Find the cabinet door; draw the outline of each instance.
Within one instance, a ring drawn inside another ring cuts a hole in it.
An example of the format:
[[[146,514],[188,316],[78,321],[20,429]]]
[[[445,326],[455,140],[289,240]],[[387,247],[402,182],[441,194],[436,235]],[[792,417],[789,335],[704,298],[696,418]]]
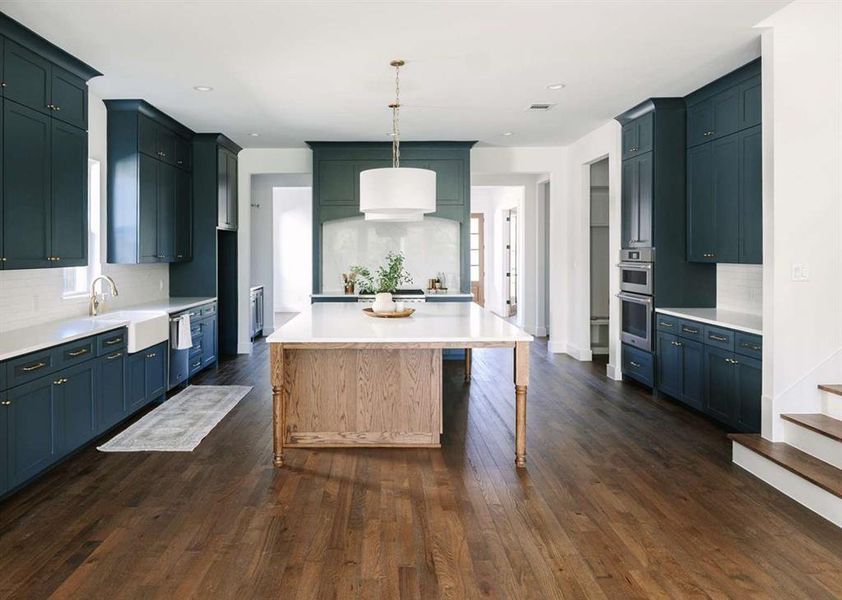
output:
[[[633,247],[638,227],[638,176],[637,163],[633,158],[622,162],[621,189],[621,242],[622,248],[629,248]]]
[[[56,379],[55,395],[59,413],[60,430],[59,453],[65,454],[81,446],[92,439],[96,435],[95,386],[95,373],[96,361],[91,360],[58,373]]]
[[[127,371],[125,394],[128,415],[143,407],[147,402],[146,387],[146,351],[141,351],[134,354],[130,354],[127,359],[126,365]]]
[[[203,320],[202,335],[202,362],[203,366],[207,366],[215,362],[217,357],[216,353],[217,343],[217,321],[216,316]]]
[[[88,262],[88,225],[87,164],[88,158],[87,133],[86,131],[53,119],[52,123],[51,168],[51,254],[54,258],[53,266],[64,267],[86,266]]]
[[[715,204],[715,232],[716,240],[715,261],[723,263],[736,263],[739,259],[739,177],[740,166],[739,159],[740,150],[739,135],[737,134],[718,139],[711,143],[713,147],[713,181]]]
[[[736,87],[724,91],[716,95],[711,99],[714,123],[713,132],[710,138],[718,138],[729,135],[738,131],[740,124],[740,98],[739,89]]]
[[[6,100],[4,104],[3,155],[3,197],[4,201],[3,234],[5,269],[27,269],[48,267],[53,265],[49,258],[50,216],[50,153],[51,120],[48,116]]]
[[[148,349],[144,351],[145,355],[145,379],[146,397],[147,401],[152,401],[166,392],[166,369],[167,351],[166,353],[167,341]]]
[[[681,342],[675,335],[659,332],[657,336],[657,384],[659,390],[677,399],[681,399],[682,381],[682,367]]]
[[[347,160],[320,160],[318,166],[318,184],[319,188],[318,197],[321,205],[351,205],[356,203],[358,197],[355,193],[359,185],[358,179],[359,171],[354,162]],[[387,165],[378,163],[378,167]]]
[[[52,114],[50,98],[50,62],[33,52],[6,38],[4,50],[4,81],[6,85],[4,91],[4,97],[44,114]]]
[[[9,438],[8,419],[10,408],[3,403],[7,401],[6,396],[0,392],[0,495],[6,492],[10,487],[8,463],[8,442]]]
[[[52,464],[58,457],[57,451],[56,406],[54,400],[54,377],[42,377],[32,382],[15,388],[8,392],[7,397],[10,404],[8,408],[8,462],[10,487],[20,484]]]
[[[739,125],[741,129],[752,127],[761,123],[762,113],[762,97],[761,76],[759,75],[746,81],[739,86],[740,102],[740,120]]]
[[[634,156],[638,143],[638,129],[636,121],[631,121],[622,127],[622,159],[626,159]]]
[[[218,227],[226,229],[229,228],[228,203],[228,169],[227,150],[220,148],[217,151],[217,189]]]
[[[158,146],[157,133],[158,125],[153,119],[141,113],[137,113],[138,125],[138,151],[151,157],[158,158]]]
[[[108,429],[123,419],[127,415],[126,395],[127,365],[125,350],[119,350],[101,357],[97,361],[98,372],[96,379],[97,387],[96,391],[97,397],[97,430],[101,432]]]
[[[761,128],[759,125],[739,133],[740,152],[739,213],[739,263],[761,264],[763,262],[762,239],[763,222],[762,215],[762,141]]]
[[[687,159],[687,184],[688,188],[687,197],[688,219],[688,261],[695,262],[716,262],[716,214],[713,191],[713,153],[711,144],[704,144],[689,149]]]
[[[158,171],[158,161],[144,154],[139,154],[139,223],[138,241],[139,263],[158,262]]]
[[[705,409],[708,414],[727,424],[732,424],[733,420],[734,395],[735,383],[734,354],[728,351],[708,346],[705,350]]]
[[[237,156],[229,151],[226,155],[227,161],[227,204],[228,224],[230,229],[237,230],[238,224],[238,171]]]
[[[687,404],[701,411],[704,407],[704,347],[701,343],[681,338],[682,350],[682,380],[681,399]]]
[[[687,119],[687,145],[692,146],[709,141],[714,128],[714,123],[712,103],[709,99],[687,107],[686,117]]]
[[[157,258],[163,262],[172,262],[175,256],[174,238],[175,234],[176,172],[176,168],[164,163],[158,163],[157,188]]]
[[[437,204],[448,205],[461,205],[465,203],[464,192],[464,162],[459,159],[453,159],[451,160],[431,160],[427,161],[427,167],[436,172],[436,198]],[[411,164],[406,164],[402,161],[402,166],[411,166]]]
[[[175,139],[175,165],[181,169],[188,171],[192,170],[192,146],[190,140],[177,136]]]
[[[190,173],[178,169],[176,176],[175,215],[175,261],[186,261],[192,259],[192,185]]]
[[[3,173],[5,166],[2,138],[5,138],[5,135],[0,134],[0,270],[4,269],[6,260],[4,252],[4,199],[3,197],[5,185],[1,182],[4,182]],[[0,100],[0,132],[4,131],[5,101]],[[2,40],[5,39],[0,36],[0,47],[2,47]],[[0,93],[2,93],[2,86],[0,86]],[[0,373],[4,370],[0,367]]]
[[[88,101],[87,86],[84,80],[56,66],[51,67],[51,102],[53,106],[53,116],[57,119],[86,131],[88,123]]]
[[[637,157],[638,183],[637,201],[638,209],[638,225],[634,247],[649,247],[654,246],[653,237],[653,215],[654,173],[652,152]]]
[[[172,165],[176,165],[176,134],[165,126],[157,123],[156,138],[157,154],[160,159],[167,164]]]
[[[760,432],[761,424],[761,398],[762,378],[761,361],[743,356],[737,356],[736,361],[736,386],[735,397],[736,405],[734,409],[737,428],[743,431],[754,433]]]
[[[637,140],[635,154],[641,154],[653,150],[654,124],[654,112],[649,112],[635,120],[637,132]]]

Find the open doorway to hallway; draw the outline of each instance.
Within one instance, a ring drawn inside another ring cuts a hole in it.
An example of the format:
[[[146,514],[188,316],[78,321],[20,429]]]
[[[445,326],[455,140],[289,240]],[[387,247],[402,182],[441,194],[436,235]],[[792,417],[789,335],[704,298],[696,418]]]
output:
[[[592,355],[607,355],[609,351],[609,314],[610,294],[609,289],[610,273],[609,232],[609,162],[606,158],[590,165],[590,326],[591,332],[590,345]]]

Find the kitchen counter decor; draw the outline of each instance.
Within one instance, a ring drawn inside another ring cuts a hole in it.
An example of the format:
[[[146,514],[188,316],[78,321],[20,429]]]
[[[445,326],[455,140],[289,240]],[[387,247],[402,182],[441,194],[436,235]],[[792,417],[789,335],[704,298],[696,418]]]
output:
[[[412,308],[407,308],[400,310],[396,310],[389,312],[380,312],[376,311],[372,308],[364,308],[363,311],[367,316],[382,318],[403,318],[411,316],[416,310]]]

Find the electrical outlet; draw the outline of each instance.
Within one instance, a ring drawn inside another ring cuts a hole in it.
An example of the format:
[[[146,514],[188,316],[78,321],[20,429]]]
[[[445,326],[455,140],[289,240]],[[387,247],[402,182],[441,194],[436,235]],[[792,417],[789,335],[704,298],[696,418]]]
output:
[[[792,267],[791,279],[795,282],[805,282],[809,280],[809,269],[808,265],[802,264],[793,264]]]

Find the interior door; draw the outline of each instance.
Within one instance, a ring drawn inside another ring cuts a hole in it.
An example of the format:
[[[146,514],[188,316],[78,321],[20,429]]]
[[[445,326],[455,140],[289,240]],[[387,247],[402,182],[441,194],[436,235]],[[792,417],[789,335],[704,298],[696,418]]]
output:
[[[507,257],[507,270],[506,274],[507,288],[507,296],[508,316],[513,316],[517,314],[517,306],[518,302],[517,293],[518,273],[517,269],[518,259],[518,226],[517,209],[512,209],[507,212],[507,243],[506,247]]]
[[[470,258],[471,292],[475,303],[484,307],[484,213],[472,213],[470,217]]]

